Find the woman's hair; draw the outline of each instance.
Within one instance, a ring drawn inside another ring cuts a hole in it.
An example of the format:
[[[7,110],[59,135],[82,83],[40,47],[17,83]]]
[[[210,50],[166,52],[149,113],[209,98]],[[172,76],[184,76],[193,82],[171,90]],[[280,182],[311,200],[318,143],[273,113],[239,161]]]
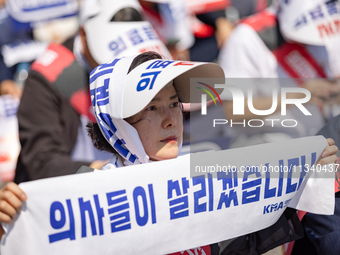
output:
[[[103,135],[100,129],[98,124],[90,122],[86,125],[88,133],[92,140],[93,144],[98,150],[107,151],[111,153],[116,153],[116,151],[107,141]],[[140,54],[134,58],[132,62],[128,71],[128,73],[139,65],[149,60],[156,59],[162,59],[162,56],[155,52],[145,52]]]
[[[111,21],[118,22],[116,21],[120,22],[139,21],[144,21],[143,17],[142,17],[141,13],[134,8],[128,7],[127,7],[120,10],[112,17]]]
[[[139,65],[149,60],[156,59],[163,59],[161,55],[155,52],[149,51],[150,52],[145,52],[135,57],[132,62],[128,71],[129,74],[134,68],[135,68]]]
[[[99,150],[104,151],[105,151],[112,153],[116,153],[116,151],[106,140],[102,134],[98,124],[96,123],[90,122],[86,125],[88,133],[92,140],[93,145]]]

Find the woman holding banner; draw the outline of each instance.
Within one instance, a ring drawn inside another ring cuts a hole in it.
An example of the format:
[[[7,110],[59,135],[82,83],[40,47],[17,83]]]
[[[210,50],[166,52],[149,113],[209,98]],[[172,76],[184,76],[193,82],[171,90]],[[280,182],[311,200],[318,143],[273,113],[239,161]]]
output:
[[[190,94],[190,77],[212,77],[223,78],[223,71],[218,65],[210,63],[171,61],[164,60],[156,53],[146,52],[137,56],[116,59],[100,66],[93,70],[90,77],[90,87],[93,105],[97,123],[88,125],[90,134],[97,148],[113,153],[113,158],[101,169],[106,170],[112,170],[120,167],[176,158],[181,150],[183,128],[181,102],[190,102],[190,96],[192,102],[194,95]],[[5,223],[11,222],[19,211],[22,204],[27,198],[23,191],[15,183],[10,183],[0,190],[0,222]],[[247,238],[240,237],[228,242],[222,246],[209,245],[174,254],[199,254],[219,254],[218,250],[230,249],[230,244],[234,243],[233,250],[237,250],[241,243],[247,242]],[[317,163],[324,164],[335,162],[337,149],[332,139],[328,139],[328,146],[322,154],[323,158]],[[255,252],[258,244],[254,243],[246,246]],[[279,224],[283,223],[279,219]],[[274,243],[278,245],[283,243]]]

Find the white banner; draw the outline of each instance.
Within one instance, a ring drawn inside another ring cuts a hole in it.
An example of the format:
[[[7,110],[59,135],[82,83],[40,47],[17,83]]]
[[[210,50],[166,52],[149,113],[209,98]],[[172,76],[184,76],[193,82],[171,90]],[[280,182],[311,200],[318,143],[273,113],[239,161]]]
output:
[[[48,45],[48,43],[31,40],[32,41],[28,41],[20,43],[10,44],[6,44],[1,47],[1,52],[3,56],[4,60],[4,64],[5,63],[7,67],[11,67],[19,63],[26,62],[30,62],[35,60],[36,59],[45,52]]]
[[[2,95],[0,98],[0,156],[0,185],[3,186],[5,182],[13,181],[14,178],[17,160],[20,150],[20,145],[18,131],[18,121],[16,115],[19,104],[19,99],[13,97],[9,95]]]
[[[329,165],[327,169],[310,167],[317,160],[327,145],[325,138],[318,136],[303,138],[282,142],[216,152],[203,152],[182,156],[176,159],[115,169],[40,180],[19,184],[29,197],[17,219],[9,226],[1,244],[1,255],[30,254],[82,254],[165,254],[214,243],[265,228],[276,222],[287,206],[321,214],[332,214],[334,209],[334,178],[320,178],[334,176],[331,172],[335,165]],[[196,161],[191,159],[194,155],[199,158],[218,157],[234,167],[234,171],[222,171],[228,167],[220,165],[221,172],[217,173],[219,161],[214,163],[215,168],[210,167],[210,172],[194,165]],[[270,178],[270,174],[263,166],[281,169],[279,178]],[[253,172],[245,171],[252,166],[257,166]]]
[[[13,18],[21,22],[40,22],[62,17],[69,16],[77,15],[78,11],[78,0],[7,0],[6,4],[9,12]]]

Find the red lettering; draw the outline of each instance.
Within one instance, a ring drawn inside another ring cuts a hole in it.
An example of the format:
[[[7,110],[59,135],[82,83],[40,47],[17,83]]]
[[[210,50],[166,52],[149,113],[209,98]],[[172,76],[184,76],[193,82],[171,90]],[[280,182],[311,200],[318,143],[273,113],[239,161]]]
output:
[[[335,20],[334,23],[336,30],[337,33],[340,33],[340,20]]]
[[[186,65],[193,65],[195,64],[190,62],[184,61],[182,61],[177,63],[173,66]]]
[[[148,51],[154,51],[160,54],[161,52],[160,47],[157,45],[152,45],[148,46],[144,48],[140,49],[141,54],[142,53]]]
[[[327,24],[323,24],[318,26],[318,28],[321,38],[324,38],[324,36],[329,36],[334,35],[334,31],[332,25],[332,23],[328,22]],[[336,30],[336,32],[340,33],[340,20],[335,20],[334,23]]]

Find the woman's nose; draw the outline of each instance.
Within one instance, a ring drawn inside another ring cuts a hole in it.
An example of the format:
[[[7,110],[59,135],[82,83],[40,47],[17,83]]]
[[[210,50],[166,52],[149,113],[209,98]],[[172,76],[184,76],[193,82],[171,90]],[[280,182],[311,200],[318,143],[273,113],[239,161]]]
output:
[[[174,127],[176,124],[176,119],[173,112],[169,108],[165,108],[162,112],[162,126],[163,128]]]

